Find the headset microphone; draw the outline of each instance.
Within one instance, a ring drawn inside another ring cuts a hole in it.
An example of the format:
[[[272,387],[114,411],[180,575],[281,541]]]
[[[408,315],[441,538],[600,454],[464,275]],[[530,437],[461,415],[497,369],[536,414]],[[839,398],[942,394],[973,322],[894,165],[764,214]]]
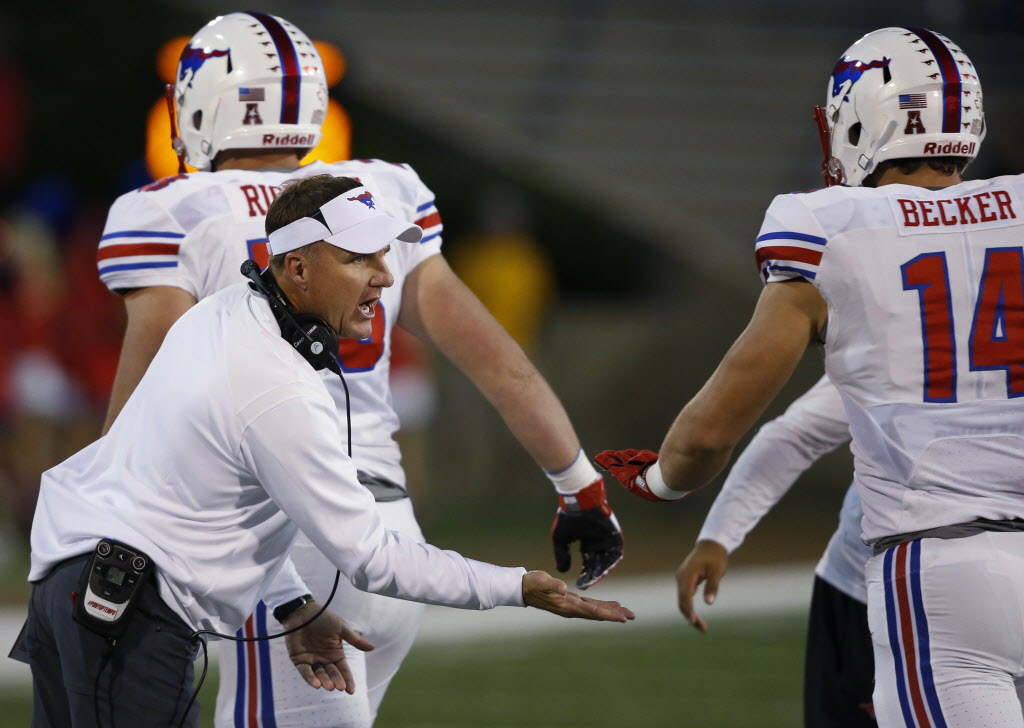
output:
[[[281,328],[282,335],[317,371],[326,368],[337,374],[341,375],[340,366],[336,358],[339,344],[337,333],[323,318],[312,314],[293,314],[290,309],[290,303],[269,270],[262,274],[256,262],[250,259],[242,263],[240,272],[250,280],[250,288],[266,296],[272,312]]]

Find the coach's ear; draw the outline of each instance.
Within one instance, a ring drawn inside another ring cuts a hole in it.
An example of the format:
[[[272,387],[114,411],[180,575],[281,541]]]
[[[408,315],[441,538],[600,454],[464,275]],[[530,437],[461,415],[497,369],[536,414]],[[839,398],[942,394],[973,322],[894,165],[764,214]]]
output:
[[[283,274],[292,285],[296,287],[299,291],[306,292],[309,285],[308,277],[310,265],[305,254],[297,250],[286,253],[283,264]]]

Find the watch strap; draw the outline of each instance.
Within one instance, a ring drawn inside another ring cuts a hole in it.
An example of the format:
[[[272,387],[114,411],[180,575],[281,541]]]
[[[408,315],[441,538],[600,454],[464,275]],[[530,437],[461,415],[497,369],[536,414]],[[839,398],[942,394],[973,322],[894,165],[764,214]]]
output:
[[[273,616],[278,622],[282,622],[299,609],[308,603],[314,601],[313,595],[308,593],[286,602],[276,607],[273,611]]]

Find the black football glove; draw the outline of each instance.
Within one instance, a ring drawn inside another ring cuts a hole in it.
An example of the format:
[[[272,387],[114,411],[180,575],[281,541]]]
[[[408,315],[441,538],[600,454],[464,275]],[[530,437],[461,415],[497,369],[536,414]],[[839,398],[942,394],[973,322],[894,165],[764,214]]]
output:
[[[559,507],[552,525],[552,537],[556,567],[561,572],[567,572],[571,565],[570,544],[579,540],[583,565],[576,583],[577,588],[585,590],[605,577],[623,558],[623,538],[621,528],[607,501],[603,478],[572,495],[559,494]]]

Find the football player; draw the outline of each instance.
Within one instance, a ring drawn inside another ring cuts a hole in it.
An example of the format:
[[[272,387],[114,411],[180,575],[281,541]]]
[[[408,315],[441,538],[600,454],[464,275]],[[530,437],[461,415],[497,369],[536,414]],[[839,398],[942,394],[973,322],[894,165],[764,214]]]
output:
[[[388,384],[391,329],[398,324],[431,343],[469,377],[497,409],[517,439],[551,479],[560,500],[552,536],[558,569],[570,568],[569,543],[580,540],[583,566],[577,585],[584,589],[604,577],[622,558],[622,534],[606,498],[603,480],[583,454],[568,415],[548,385],[517,345],[454,274],[441,254],[442,223],[431,191],[408,165],[372,160],[300,164],[302,157],[319,142],[327,101],[327,86],[318,53],[306,34],[286,20],[258,11],[218,16],[194,35],[181,54],[175,90],[178,153],[199,172],[171,176],[120,197],[111,208],[98,251],[99,274],[107,287],[123,295],[129,319],[107,420],[108,428],[140,380],[170,326],[196,302],[241,279],[239,263],[250,258],[266,264],[264,221],[269,205],[286,180],[320,174],[354,177],[375,191],[376,203],[396,217],[413,221],[425,231],[421,244],[392,249],[387,261],[396,281],[378,300],[365,302],[374,330],[365,340],[343,340],[337,356],[347,379],[348,395],[336,377],[323,380],[343,413],[350,395],[353,454],[362,484],[374,494],[386,528],[423,540],[408,497],[399,448],[392,436],[399,427]],[[293,669],[280,640],[221,653],[217,726],[240,725],[259,717],[282,726],[371,726],[389,683],[410,648],[422,618],[422,605],[369,595],[343,582],[330,607],[378,646],[371,654],[352,651],[349,658],[359,690],[354,696],[324,691],[311,692]],[[301,535],[290,553],[302,577],[320,601],[330,593],[336,569]],[[247,635],[269,630],[263,604],[242,631]]]
[[[1020,690],[1024,683],[1024,272],[1024,175],[962,183],[961,172],[976,154],[985,134],[982,91],[974,65],[958,46],[940,34],[918,27],[894,27],[871,32],[845,51],[830,76],[823,115],[828,181],[841,184],[807,194],[780,195],[770,205],[755,246],[765,286],[750,322],[701,391],[682,409],[659,451],[607,451],[598,457],[634,493],[657,500],[678,499],[713,478],[724,466],[735,443],[778,392],[811,342],[824,344],[826,373],[841,393],[851,430],[856,482],[864,511],[863,536],[875,552],[867,564],[868,619],[875,659],[874,707],[879,726],[1023,726]]]

